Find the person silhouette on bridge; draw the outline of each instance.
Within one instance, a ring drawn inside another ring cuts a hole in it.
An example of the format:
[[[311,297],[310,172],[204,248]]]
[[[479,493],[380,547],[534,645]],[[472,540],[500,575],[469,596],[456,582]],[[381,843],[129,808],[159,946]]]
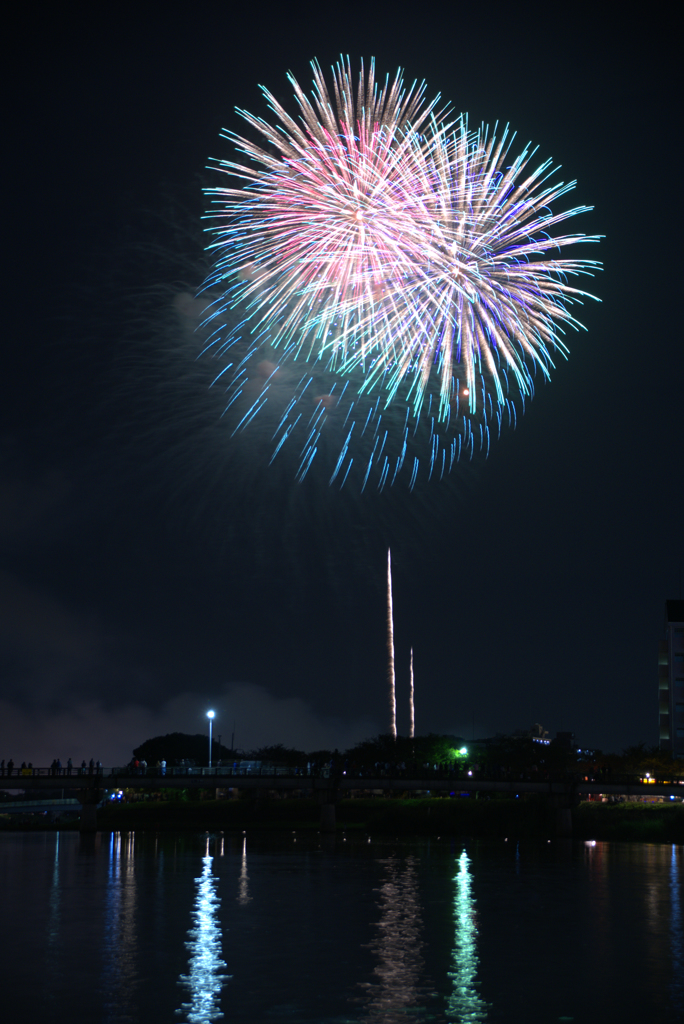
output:
[[[14,763],[12,758],[11,757],[7,763],[7,774],[11,776],[14,767]]]

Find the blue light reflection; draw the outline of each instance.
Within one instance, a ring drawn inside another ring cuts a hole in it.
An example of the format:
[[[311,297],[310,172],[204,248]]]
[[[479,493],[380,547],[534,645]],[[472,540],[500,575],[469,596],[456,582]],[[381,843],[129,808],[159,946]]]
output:
[[[681,848],[673,844],[671,848],[670,871],[670,945],[672,960],[672,978],[671,993],[672,1003],[680,1012],[684,1011],[684,931],[681,902]]]

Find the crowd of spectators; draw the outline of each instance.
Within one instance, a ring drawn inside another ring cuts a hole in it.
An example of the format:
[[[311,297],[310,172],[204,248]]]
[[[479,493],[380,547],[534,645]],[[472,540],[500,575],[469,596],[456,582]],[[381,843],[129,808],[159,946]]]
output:
[[[103,767],[101,761],[91,758],[88,764],[83,758],[80,767],[75,767],[71,758],[67,760],[66,765],[62,765],[61,759],[55,757],[48,769],[34,768],[33,763],[24,761],[17,767],[11,757],[6,763],[4,758],[0,762],[0,776],[23,776],[49,773],[48,774],[58,776],[69,776],[73,774],[83,775],[88,774],[101,774]]]

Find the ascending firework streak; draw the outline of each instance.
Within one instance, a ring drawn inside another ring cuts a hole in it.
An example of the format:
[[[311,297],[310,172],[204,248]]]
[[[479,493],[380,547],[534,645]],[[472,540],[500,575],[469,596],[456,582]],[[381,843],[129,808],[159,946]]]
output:
[[[393,613],[392,594],[391,559],[390,550],[388,547],[387,574],[387,631],[388,665],[387,675],[389,692],[390,724],[390,733],[393,738],[397,738],[396,715],[395,663],[394,657]]]
[[[411,647],[410,658],[410,731],[409,735],[411,739],[415,737],[415,716],[414,693],[414,681],[413,658],[413,650]]]

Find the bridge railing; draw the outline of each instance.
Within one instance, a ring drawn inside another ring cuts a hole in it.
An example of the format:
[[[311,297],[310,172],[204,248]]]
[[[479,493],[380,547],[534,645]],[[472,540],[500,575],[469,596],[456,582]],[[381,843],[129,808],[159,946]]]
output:
[[[17,779],[37,777],[67,777],[103,775],[112,771],[102,766],[87,767],[62,767],[58,769],[50,767],[20,767],[14,766],[10,769],[6,766],[0,769],[0,779],[7,778]]]
[[[277,777],[304,777],[323,774],[320,770],[313,771],[306,768],[262,765],[257,767],[251,766],[242,766],[238,764],[229,766],[225,765],[208,767],[198,766],[167,766],[166,769],[150,765],[146,768],[136,768],[129,765],[104,770],[110,775],[119,778],[126,777],[132,779],[143,777],[205,777],[213,779],[260,776]]]
[[[138,778],[162,778],[205,777],[215,785],[233,778],[245,779],[251,777],[320,778],[342,778],[358,780],[360,789],[366,781],[388,779],[423,780],[429,789],[431,780],[451,780],[455,783],[485,781],[492,782],[579,783],[584,782],[633,785],[666,784],[681,785],[684,791],[684,778],[666,772],[646,778],[643,773],[607,774],[586,772],[564,773],[543,773],[536,771],[482,770],[469,770],[449,765],[423,766],[368,765],[346,769],[314,764],[296,767],[263,764],[259,765],[239,763],[231,765],[203,766],[169,765],[165,768],[150,766],[143,768],[129,765],[109,767],[100,766],[72,767],[26,767],[0,768],[0,788],[11,780],[15,788],[21,788],[21,781],[31,778],[101,778],[106,787],[106,780],[129,781],[132,788]]]
[[[168,766],[164,768],[149,766],[144,768],[125,765],[110,767],[99,766],[89,767],[32,767],[22,768],[17,766],[0,768],[0,779],[11,778],[15,780],[39,777],[46,778],[51,777],[69,778],[84,777],[121,778],[160,777],[206,776],[211,778],[226,777],[265,776],[303,777],[309,775],[330,775],[329,768],[312,770],[305,767],[297,768],[263,765],[258,767],[248,766],[214,766],[210,768],[202,766]]]

